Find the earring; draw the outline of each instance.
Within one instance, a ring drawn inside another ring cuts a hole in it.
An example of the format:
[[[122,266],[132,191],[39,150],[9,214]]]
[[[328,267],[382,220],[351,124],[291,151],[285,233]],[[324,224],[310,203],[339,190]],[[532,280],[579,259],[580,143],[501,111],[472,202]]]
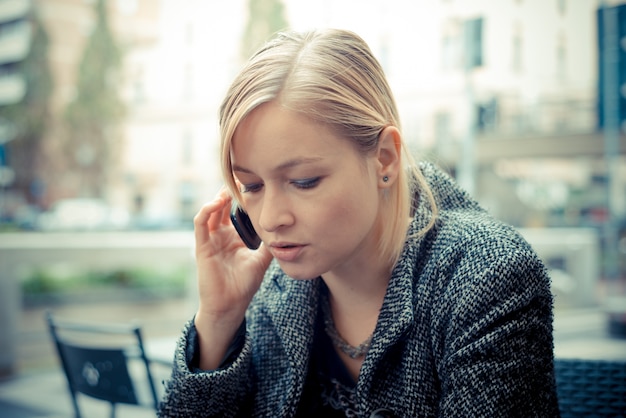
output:
[[[389,181],[389,177],[385,175],[382,179],[383,181],[383,182],[387,183]]]

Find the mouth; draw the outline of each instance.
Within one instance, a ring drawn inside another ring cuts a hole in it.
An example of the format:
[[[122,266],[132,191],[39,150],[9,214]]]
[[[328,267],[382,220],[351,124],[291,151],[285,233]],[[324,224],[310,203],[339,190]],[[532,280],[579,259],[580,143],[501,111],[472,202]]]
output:
[[[299,246],[298,244],[282,243],[275,243],[270,245],[272,246],[270,247],[277,248],[291,248]]]
[[[269,247],[272,254],[278,261],[282,261],[286,262],[295,261],[300,255],[305,247],[305,246],[301,244],[289,243],[284,243],[272,243]]]

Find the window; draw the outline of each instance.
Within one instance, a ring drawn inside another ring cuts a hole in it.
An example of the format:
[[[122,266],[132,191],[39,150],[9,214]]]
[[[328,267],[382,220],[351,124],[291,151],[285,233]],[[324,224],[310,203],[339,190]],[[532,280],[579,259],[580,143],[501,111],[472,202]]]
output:
[[[194,203],[196,196],[196,192],[194,183],[190,181],[181,181],[179,184],[179,212],[181,215],[181,219],[192,219],[195,214],[195,207]]]
[[[193,136],[189,129],[185,129],[183,133],[182,140],[182,164],[185,166],[190,166],[193,162]]]
[[[194,82],[193,78],[194,74],[194,69],[192,64],[193,63],[189,62],[185,64],[183,77],[182,84],[182,94],[183,100],[188,102],[193,99],[194,88],[193,90]]]
[[[187,22],[185,26],[185,43],[188,45],[193,45],[194,41],[194,26],[192,22]]]
[[[116,4],[119,11],[123,14],[127,16],[131,16],[136,14],[138,10],[138,0],[117,0],[117,4]]]
[[[567,55],[566,40],[564,35],[560,34],[557,41],[556,48],[556,72],[558,80],[564,81],[566,77],[567,67]]]
[[[434,132],[436,149],[439,157],[445,160],[453,161],[455,157],[455,144],[453,139],[452,126],[452,118],[450,113],[444,109],[434,114]]]
[[[143,103],[146,101],[144,73],[143,67],[139,66],[135,72],[133,76],[132,83],[132,91],[134,103],[139,104]]]
[[[523,43],[521,26],[519,23],[514,26],[512,40],[512,70],[517,73],[521,73],[523,66]]]
[[[443,25],[442,46],[442,68],[445,70],[456,70],[461,68],[461,54],[462,52],[461,47],[463,39],[462,40],[461,26],[458,20],[450,20]]]

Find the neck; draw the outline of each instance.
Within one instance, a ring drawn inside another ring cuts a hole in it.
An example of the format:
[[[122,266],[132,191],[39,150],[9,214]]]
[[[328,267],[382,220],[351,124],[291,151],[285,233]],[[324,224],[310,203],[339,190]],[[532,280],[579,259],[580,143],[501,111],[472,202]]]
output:
[[[371,336],[375,328],[390,278],[390,269],[386,268],[375,269],[372,265],[369,269],[358,268],[350,275],[325,274],[322,278],[329,289],[329,302],[330,308],[337,332],[351,345],[357,346]]]
[[[363,260],[362,262],[356,262],[342,268],[343,271],[333,270],[321,276],[329,289],[333,303],[342,305],[351,306],[374,303],[382,303],[391,275],[391,268],[386,266],[381,267],[375,262]]]
[[[322,277],[334,298],[339,302],[366,303],[373,298],[382,302],[391,274],[392,266],[387,263],[381,263],[376,241],[370,238],[364,241],[360,247],[342,263],[322,275]]]

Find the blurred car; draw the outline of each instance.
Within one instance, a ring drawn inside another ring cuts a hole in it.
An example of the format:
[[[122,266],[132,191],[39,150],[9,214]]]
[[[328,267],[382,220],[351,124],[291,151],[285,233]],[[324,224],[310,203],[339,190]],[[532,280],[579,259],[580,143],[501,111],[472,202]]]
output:
[[[18,208],[15,212],[13,219],[13,224],[18,228],[22,230],[33,230],[37,228],[37,224],[41,211],[39,208],[33,205],[23,205]]]
[[[0,230],[4,230],[8,231],[15,230],[32,230],[37,228],[37,221],[41,211],[37,206],[30,204],[19,194],[5,191],[0,191]]]
[[[160,211],[146,211],[143,213],[139,214],[132,219],[130,227],[137,230],[174,230],[193,229],[192,219],[186,222],[180,219],[180,217],[172,213],[168,213]]]
[[[58,201],[52,206],[51,210],[43,213],[39,216],[38,223],[39,229],[46,231],[92,230],[118,230],[127,228],[130,222],[130,215],[126,210],[118,208],[112,208],[103,201],[98,199],[78,198],[73,199],[66,199]]]

